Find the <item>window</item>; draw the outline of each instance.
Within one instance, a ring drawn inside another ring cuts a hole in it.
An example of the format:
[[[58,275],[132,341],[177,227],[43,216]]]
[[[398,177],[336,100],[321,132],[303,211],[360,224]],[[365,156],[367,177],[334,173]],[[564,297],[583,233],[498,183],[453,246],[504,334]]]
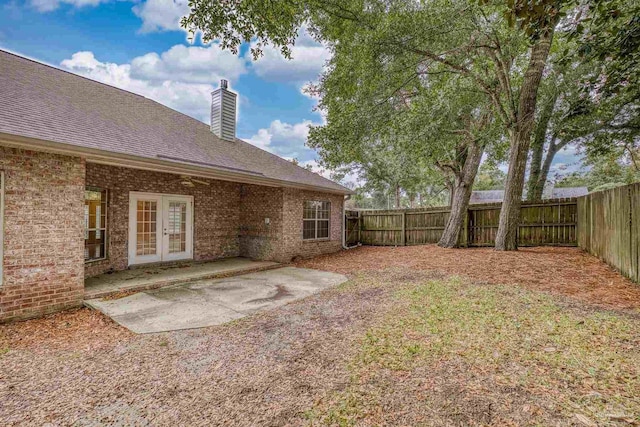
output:
[[[85,223],[85,261],[97,260],[106,258],[107,217],[107,191],[95,188],[86,188],[85,193],[85,205],[84,209]]]
[[[325,239],[329,238],[330,218],[330,202],[322,201],[305,201],[303,209],[303,240]]]

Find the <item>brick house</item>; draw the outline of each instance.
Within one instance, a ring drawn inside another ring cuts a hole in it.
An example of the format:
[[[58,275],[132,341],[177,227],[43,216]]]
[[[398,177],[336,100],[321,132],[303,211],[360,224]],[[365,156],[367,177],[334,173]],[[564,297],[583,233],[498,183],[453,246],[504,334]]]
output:
[[[85,278],[142,264],[190,260],[199,261],[241,256],[288,263],[291,259],[338,251],[342,248],[343,202],[350,190],[235,137],[236,94],[227,89],[225,80],[212,95],[212,118],[210,126],[143,97],[0,50],[0,280],[0,321],[26,318],[82,304]]]

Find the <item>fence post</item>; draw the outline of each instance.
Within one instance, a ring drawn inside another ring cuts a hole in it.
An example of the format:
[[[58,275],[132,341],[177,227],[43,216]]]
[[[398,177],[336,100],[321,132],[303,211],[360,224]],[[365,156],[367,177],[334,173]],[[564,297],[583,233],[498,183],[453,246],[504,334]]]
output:
[[[402,246],[406,246],[406,210],[403,210],[402,215],[402,227],[401,244]]]
[[[469,245],[469,213],[470,215],[469,209],[467,209],[464,216],[463,223],[461,241],[463,247],[468,247]]]

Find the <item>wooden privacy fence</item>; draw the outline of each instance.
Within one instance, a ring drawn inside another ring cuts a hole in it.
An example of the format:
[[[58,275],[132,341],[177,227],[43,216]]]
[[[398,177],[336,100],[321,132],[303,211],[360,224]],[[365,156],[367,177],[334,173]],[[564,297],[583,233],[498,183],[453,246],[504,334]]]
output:
[[[347,244],[352,245],[359,243],[366,245],[395,246],[437,243],[441,237],[450,213],[449,207],[441,208],[385,210],[369,210],[347,211],[345,232]],[[521,221],[518,231],[518,241],[520,246],[537,246],[541,245],[576,246],[576,198],[547,200],[532,202],[522,202]],[[466,215],[460,244],[464,246],[493,246],[498,226],[501,203],[470,205]]]
[[[640,256],[639,252],[640,240],[640,183],[619,187],[586,195],[579,198],[577,202],[578,212],[578,231],[577,240],[580,247],[614,267],[635,282],[640,282]]]

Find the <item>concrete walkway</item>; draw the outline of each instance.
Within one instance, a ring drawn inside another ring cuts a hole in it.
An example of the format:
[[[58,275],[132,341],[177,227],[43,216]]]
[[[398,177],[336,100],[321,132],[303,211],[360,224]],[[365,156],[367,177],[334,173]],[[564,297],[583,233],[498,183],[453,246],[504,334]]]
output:
[[[140,267],[108,274],[104,274],[94,277],[85,280],[85,299],[101,298],[124,292],[145,290],[208,279],[228,277],[234,275],[265,270],[280,267],[278,263],[267,261],[254,261],[250,259],[237,257],[209,262],[184,262],[168,265],[160,265]]]
[[[256,312],[271,309],[318,292],[326,288],[345,282],[347,278],[341,274],[291,267],[286,267],[272,270],[248,274],[222,279],[211,279],[142,292],[119,299],[109,300],[94,299],[85,301],[87,305],[104,313],[120,324],[137,333],[150,333],[204,327],[222,324]]]

